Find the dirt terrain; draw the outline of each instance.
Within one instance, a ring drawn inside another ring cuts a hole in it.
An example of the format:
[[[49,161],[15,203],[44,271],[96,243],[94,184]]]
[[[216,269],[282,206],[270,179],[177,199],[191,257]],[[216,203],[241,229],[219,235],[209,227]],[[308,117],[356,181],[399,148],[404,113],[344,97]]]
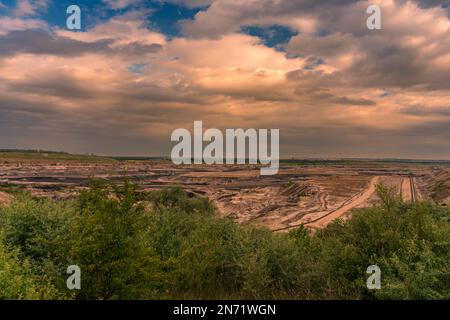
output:
[[[448,202],[447,185],[450,180],[450,164],[445,162],[417,163],[411,162],[339,161],[303,161],[282,164],[277,176],[260,176],[259,166],[211,166],[207,165],[195,166],[176,166],[168,161],[160,160],[111,160],[99,161],[73,160],[4,158],[0,157],[0,185],[4,191],[13,186],[26,189],[35,196],[58,199],[74,197],[86,184],[89,178],[101,178],[119,182],[126,176],[138,183],[142,191],[156,190],[168,186],[179,185],[190,194],[208,196],[216,205],[221,215],[233,218],[237,223],[252,223],[265,226],[273,230],[286,230],[302,224],[312,228],[322,228],[337,218],[349,218],[351,209],[368,206],[377,201],[375,187],[378,182],[394,188],[405,201],[413,201],[438,196],[438,201],[445,206]],[[12,198],[8,195],[0,192],[0,203],[9,203]]]
[[[306,225],[317,228],[321,228],[325,227],[334,220],[343,216],[347,213],[352,209],[365,204],[374,194],[376,190],[376,186],[380,177],[376,176],[370,179],[369,185],[366,189],[361,192],[342,204],[338,209],[331,211],[325,215],[318,218],[313,221],[305,221]]]

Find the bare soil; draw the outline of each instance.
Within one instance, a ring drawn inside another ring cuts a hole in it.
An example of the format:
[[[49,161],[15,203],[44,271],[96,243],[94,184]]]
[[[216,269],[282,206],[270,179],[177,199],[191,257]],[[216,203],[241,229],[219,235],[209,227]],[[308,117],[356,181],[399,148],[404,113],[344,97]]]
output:
[[[86,188],[89,178],[100,178],[120,182],[127,176],[140,186],[140,191],[145,192],[175,185],[180,186],[191,195],[208,196],[216,205],[220,215],[230,217],[239,223],[250,223],[265,226],[273,230],[285,230],[303,224],[313,228],[322,228],[337,218],[349,219],[351,209],[368,206],[377,201],[374,185],[381,183],[394,188],[405,201],[428,199],[436,193],[443,198],[447,197],[445,186],[450,180],[450,164],[446,163],[421,164],[417,163],[399,163],[364,161],[342,162],[314,162],[310,161],[306,164],[283,164],[276,176],[260,176],[259,166],[215,165],[190,165],[177,166],[167,161],[92,161],[37,159],[13,159],[0,157],[0,185],[18,186],[27,190],[35,196],[62,199],[74,197],[81,189]],[[0,192],[0,202],[8,203],[12,200],[9,195]],[[414,198],[410,190],[414,190]]]

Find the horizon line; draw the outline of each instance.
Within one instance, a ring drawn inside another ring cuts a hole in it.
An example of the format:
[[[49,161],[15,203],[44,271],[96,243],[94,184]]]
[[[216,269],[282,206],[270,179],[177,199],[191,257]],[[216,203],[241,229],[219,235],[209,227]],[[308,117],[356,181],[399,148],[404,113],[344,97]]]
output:
[[[420,158],[412,158],[390,157],[347,157],[343,156],[335,157],[299,157],[290,156],[286,157],[280,157],[278,161],[346,161],[350,160],[369,161],[400,161],[423,162],[450,162],[450,159],[438,159],[434,158],[430,159]],[[33,149],[0,148],[0,152],[24,152],[47,153],[58,153],[79,156],[91,156],[118,159],[166,159],[170,160],[170,156],[166,155],[151,156],[137,155],[119,155],[97,154],[88,152],[84,153],[75,153],[64,151],[48,150],[37,148]],[[250,158],[245,158],[246,162]]]

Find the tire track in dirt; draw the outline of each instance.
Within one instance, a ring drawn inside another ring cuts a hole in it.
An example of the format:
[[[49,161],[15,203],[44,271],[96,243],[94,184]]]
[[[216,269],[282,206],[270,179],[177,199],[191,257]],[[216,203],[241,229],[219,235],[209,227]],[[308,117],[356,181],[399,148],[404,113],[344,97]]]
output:
[[[401,191],[400,193],[402,198],[404,202],[416,202],[418,197],[418,193],[415,185],[414,178],[411,176],[402,179],[401,187]]]
[[[409,179],[410,183],[411,195],[411,200],[413,203],[417,201],[416,189],[415,186],[414,182],[414,178],[410,176]]]
[[[378,181],[380,177],[375,175],[371,180],[367,189],[344,202],[340,207],[336,209],[331,211],[324,215],[311,221],[306,222],[295,225],[273,230],[273,232],[286,230],[301,226],[302,225],[317,229],[325,228],[329,223],[342,216],[352,209],[362,204],[368,200],[375,192]]]
[[[405,177],[403,178],[402,178],[400,194],[404,202],[408,202],[412,201],[412,194],[411,181],[409,177]]]

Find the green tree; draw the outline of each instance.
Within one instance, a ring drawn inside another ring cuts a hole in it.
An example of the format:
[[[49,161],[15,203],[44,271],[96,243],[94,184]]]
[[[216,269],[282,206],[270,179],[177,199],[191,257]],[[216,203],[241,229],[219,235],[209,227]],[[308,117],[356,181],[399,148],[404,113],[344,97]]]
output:
[[[68,244],[68,264],[78,265],[81,269],[82,275],[82,290],[76,293],[79,299],[148,299],[161,297],[161,292],[164,282],[163,275],[157,271],[163,266],[152,248],[145,239],[146,230],[149,224],[148,216],[144,209],[144,205],[137,201],[136,186],[128,181],[122,186],[109,186],[100,181],[92,181],[89,189],[80,195],[79,204],[79,214],[74,221],[71,232],[72,236]]]

